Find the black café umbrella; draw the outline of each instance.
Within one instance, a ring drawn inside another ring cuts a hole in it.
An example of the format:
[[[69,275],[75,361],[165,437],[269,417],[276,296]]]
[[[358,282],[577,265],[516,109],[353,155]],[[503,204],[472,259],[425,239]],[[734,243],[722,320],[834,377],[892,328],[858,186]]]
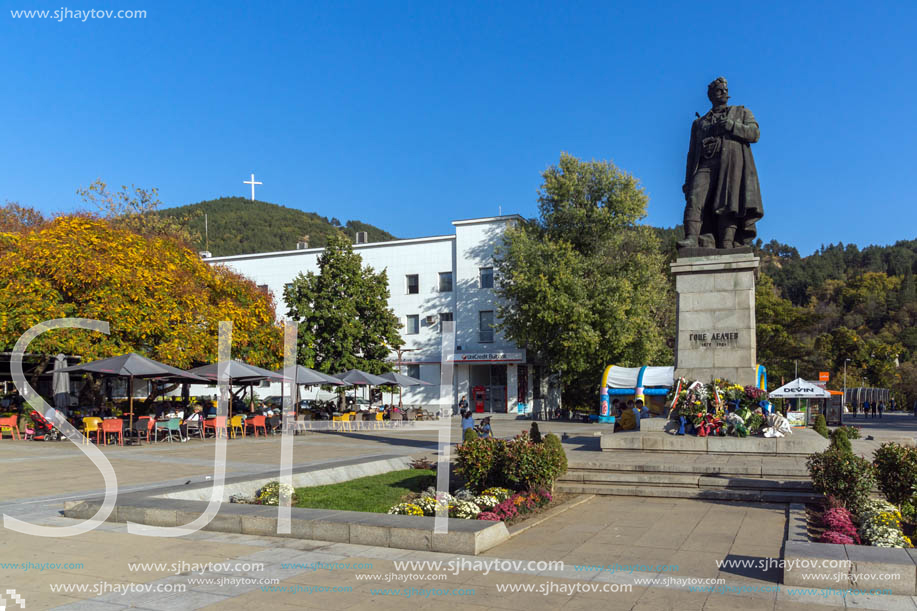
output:
[[[292,381],[296,388],[294,399],[294,405],[298,405],[299,399],[299,385],[311,386],[322,385],[345,386],[346,383],[330,375],[299,365],[295,365],[292,372],[285,368],[273,373],[284,376],[284,381]]]
[[[236,360],[230,360],[227,365],[227,374],[231,395],[231,389],[234,383],[242,385],[249,385],[266,380],[273,380],[278,381],[283,379],[282,375]],[[213,363],[190,370],[190,372],[205,378],[208,382],[218,381],[219,363]],[[232,417],[232,399],[229,403],[229,417]]]
[[[399,408],[402,403],[401,391],[403,387],[431,385],[431,383],[409,376],[404,375],[396,372],[388,372],[380,376],[388,381],[388,383],[399,386]]]
[[[340,374],[335,374],[334,377],[351,386],[379,386],[389,384],[389,381],[382,377],[356,369],[352,369]],[[354,404],[356,408],[356,388],[354,388]]]
[[[56,373],[74,372],[93,373],[108,376],[129,377],[129,384],[130,428],[133,429],[133,408],[134,378],[149,379],[154,378],[159,379],[204,382],[210,382],[205,378],[197,375],[153,360],[135,353],[130,353],[125,355],[103,359],[55,370]]]

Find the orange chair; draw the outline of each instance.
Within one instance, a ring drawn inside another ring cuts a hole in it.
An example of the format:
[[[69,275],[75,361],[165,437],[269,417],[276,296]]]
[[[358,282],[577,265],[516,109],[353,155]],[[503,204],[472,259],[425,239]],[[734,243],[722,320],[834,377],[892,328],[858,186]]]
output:
[[[0,418],[0,437],[2,439],[3,429],[9,429],[12,439],[21,439],[20,432],[18,426],[18,417],[14,415],[12,416]]]
[[[204,426],[205,430],[208,428],[213,428],[215,437],[223,436],[227,436],[227,417],[223,416],[216,416],[218,417],[211,418],[204,421]]]
[[[247,419],[245,423],[246,427],[251,427],[253,430],[254,437],[258,437],[258,429],[260,428],[263,432],[265,437],[267,436],[266,425],[266,417],[262,415],[258,416],[254,416]]]
[[[234,439],[236,429],[240,429],[242,437],[245,437],[245,424],[244,426],[245,419],[242,415],[233,416],[230,420],[230,436]]]
[[[99,434],[101,434],[104,444],[108,445],[108,434],[117,434],[119,440],[118,445],[123,445],[123,432],[124,424],[121,419],[106,419],[101,422],[101,432],[97,432],[97,439]]]
[[[98,417],[85,417],[82,419],[83,425],[83,431],[84,435],[83,442],[87,444],[91,442],[90,434],[94,432],[96,435],[96,443],[99,444],[100,426],[103,421]]]

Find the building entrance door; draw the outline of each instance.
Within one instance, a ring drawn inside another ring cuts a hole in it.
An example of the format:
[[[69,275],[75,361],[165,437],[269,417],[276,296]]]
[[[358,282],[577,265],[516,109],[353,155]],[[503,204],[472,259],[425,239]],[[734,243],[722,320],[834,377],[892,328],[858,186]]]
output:
[[[472,388],[479,386],[484,387],[485,393],[484,408],[485,412],[494,413],[506,413],[507,406],[506,395],[507,390],[506,365],[475,365],[471,367],[470,383]]]

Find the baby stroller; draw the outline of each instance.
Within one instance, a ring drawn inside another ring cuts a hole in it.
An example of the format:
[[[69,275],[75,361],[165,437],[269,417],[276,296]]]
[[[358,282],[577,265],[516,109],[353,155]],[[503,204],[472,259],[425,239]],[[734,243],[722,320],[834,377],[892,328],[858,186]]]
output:
[[[38,411],[34,411],[29,415],[33,423],[34,431],[33,440],[40,441],[56,441],[60,440],[62,436],[60,432]]]

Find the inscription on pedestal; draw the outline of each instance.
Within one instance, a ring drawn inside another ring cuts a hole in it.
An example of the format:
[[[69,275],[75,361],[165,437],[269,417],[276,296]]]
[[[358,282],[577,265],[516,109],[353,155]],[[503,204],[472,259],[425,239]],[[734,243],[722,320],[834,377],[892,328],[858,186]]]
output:
[[[694,346],[703,348],[720,347],[727,347],[737,345],[739,338],[739,333],[734,331],[730,332],[716,331],[712,331],[707,333],[689,333],[689,340]]]

